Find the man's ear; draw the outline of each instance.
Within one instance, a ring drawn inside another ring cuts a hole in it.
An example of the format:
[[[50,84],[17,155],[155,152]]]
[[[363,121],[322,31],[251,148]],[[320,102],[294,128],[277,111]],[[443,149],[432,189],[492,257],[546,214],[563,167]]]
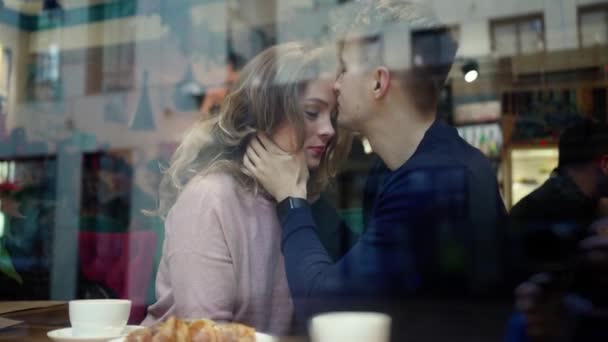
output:
[[[374,84],[373,88],[374,98],[376,99],[380,99],[387,95],[388,91],[390,87],[391,77],[390,71],[385,67],[379,67],[374,70],[373,77]]]

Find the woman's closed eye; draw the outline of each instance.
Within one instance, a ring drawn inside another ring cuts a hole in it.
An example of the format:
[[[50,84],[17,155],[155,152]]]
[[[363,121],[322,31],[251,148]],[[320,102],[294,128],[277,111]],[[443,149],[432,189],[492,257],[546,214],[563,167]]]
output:
[[[317,119],[319,115],[319,112],[317,111],[304,111],[306,118],[313,120]]]

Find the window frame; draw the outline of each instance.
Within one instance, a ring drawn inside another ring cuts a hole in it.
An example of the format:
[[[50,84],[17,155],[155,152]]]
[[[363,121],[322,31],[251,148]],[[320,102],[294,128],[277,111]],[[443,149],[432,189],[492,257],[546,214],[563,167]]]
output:
[[[133,42],[91,47],[86,49],[86,68],[87,78],[85,83],[86,87],[86,95],[92,95],[104,93],[128,92],[136,87],[135,73],[136,57],[136,47]],[[106,53],[111,50],[113,54],[112,58],[117,59],[120,65],[109,69],[106,63],[110,60],[110,56]],[[110,77],[119,78],[123,78],[129,85],[118,85],[122,82],[110,82]],[[128,59],[131,65],[122,65],[123,59]]]
[[[608,3],[595,3],[597,4],[581,5],[577,7],[577,26],[578,44],[579,48],[592,47],[583,45],[582,22],[582,17],[586,14],[591,13],[597,11],[603,11],[606,17],[607,30],[608,31],[608,8]],[[608,42],[604,43],[598,45],[608,45]],[[608,33],[607,31],[607,35],[608,37]]]
[[[513,55],[505,55],[499,57],[509,57],[520,56],[522,55],[521,36],[521,32],[520,25],[523,23],[535,20],[540,20],[541,24],[541,36],[543,47],[542,51],[538,52],[543,52],[547,50],[546,41],[546,29],[544,13],[542,12],[529,13],[530,14],[489,19],[489,25],[491,44],[491,53],[497,53],[495,29],[498,26],[508,24],[514,24],[516,29],[516,53]]]
[[[411,54],[410,59],[413,64],[414,60],[416,51],[414,47],[415,35],[434,34],[444,34],[446,33],[452,37],[455,41],[458,46],[460,43],[461,28],[459,24],[453,24],[451,25],[444,25],[430,28],[418,29],[413,29],[410,33]],[[440,63],[432,67],[440,67],[445,66],[449,63]]]

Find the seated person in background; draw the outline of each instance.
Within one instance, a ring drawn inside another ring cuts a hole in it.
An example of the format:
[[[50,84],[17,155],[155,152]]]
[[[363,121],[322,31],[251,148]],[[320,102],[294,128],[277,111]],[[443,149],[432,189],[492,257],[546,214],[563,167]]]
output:
[[[505,342],[552,341],[568,341],[595,342],[606,341],[608,334],[608,295],[606,291],[608,287],[608,236],[604,235],[599,231],[595,231],[594,235],[580,242],[576,262],[571,263],[570,269],[562,274],[548,273],[536,274],[517,288],[515,292],[515,306],[521,314],[513,316],[509,324]],[[606,229],[605,221],[602,229]]]
[[[602,232],[606,231],[606,218],[601,219],[606,207],[601,197],[608,197],[608,126],[586,121],[566,129],[560,138],[558,167],[543,185],[516,204],[511,211],[511,232],[521,244],[520,255],[514,259],[519,278],[535,274],[516,289],[516,306],[521,314],[513,315],[509,327],[507,341],[525,341],[537,339],[563,337],[567,333],[590,338],[594,335],[580,335],[587,332],[593,334],[594,328],[578,326],[575,331],[571,331],[578,315],[594,317],[591,321],[586,320],[587,324],[598,317],[598,312],[607,307],[603,288],[608,286],[605,276],[608,272],[605,261],[608,244]]]
[[[323,78],[323,51],[297,43],[289,43],[267,49],[245,66],[219,110],[209,118],[198,122],[185,137],[175,153],[161,185],[159,214],[166,214],[163,253],[156,281],[157,301],[149,309],[144,325],[150,325],[174,315],[181,319],[210,319],[222,322],[237,322],[251,326],[260,331],[280,335],[288,334],[292,325],[293,309],[280,249],[281,231],[272,199],[242,167],[243,156],[250,139],[258,132],[266,132],[276,144],[291,152],[302,151],[311,176],[308,186],[311,202],[317,200],[321,191],[333,175],[338,162],[346,156],[350,143],[349,136],[338,137],[335,126],[335,98],[332,88],[332,80]],[[351,247],[339,245],[341,241],[353,241],[339,236],[350,233],[333,226],[332,241],[323,241],[339,254]]]
[[[519,282],[534,273],[558,271],[571,259],[576,252],[578,243],[587,235],[588,227],[597,217],[601,197],[608,196],[608,126],[587,121],[564,130],[559,142],[559,162],[558,167],[544,184],[517,203],[510,212],[511,234],[516,237],[513,245],[521,254],[513,259],[517,264],[512,267],[517,270]]]

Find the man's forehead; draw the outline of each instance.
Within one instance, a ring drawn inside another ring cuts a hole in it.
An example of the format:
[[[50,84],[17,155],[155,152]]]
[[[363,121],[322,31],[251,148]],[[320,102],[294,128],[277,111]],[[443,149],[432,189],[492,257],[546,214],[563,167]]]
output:
[[[378,46],[381,42],[381,36],[366,36],[352,35],[348,35],[340,42],[340,52],[343,53],[347,52],[349,53],[354,52],[358,52],[364,50],[370,49]]]

